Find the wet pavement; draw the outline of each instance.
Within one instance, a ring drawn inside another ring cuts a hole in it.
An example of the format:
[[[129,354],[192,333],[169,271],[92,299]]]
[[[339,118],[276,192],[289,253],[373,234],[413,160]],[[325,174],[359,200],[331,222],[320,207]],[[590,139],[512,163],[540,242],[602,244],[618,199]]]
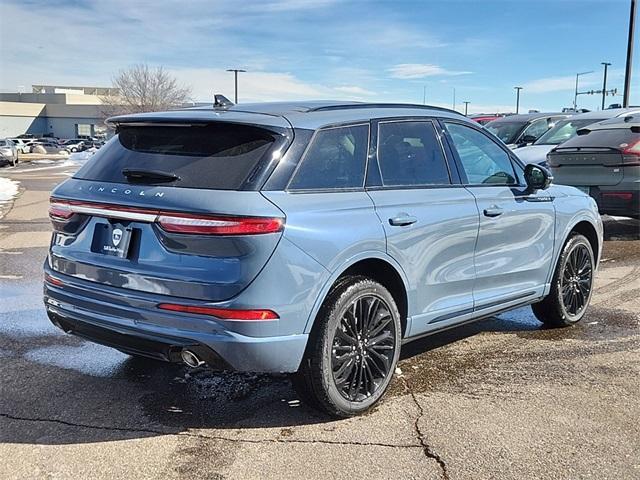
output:
[[[0,212],[0,281],[0,478],[327,478],[349,476],[356,478],[591,478],[640,479],[640,230],[637,222],[607,218],[607,240],[591,308],[582,323],[570,329],[546,329],[524,308],[405,345],[397,373],[386,399],[373,412],[358,418],[334,421],[301,404],[285,375],[219,374],[132,358],[113,350],[66,335],[50,324],[41,305],[42,267],[49,239],[49,224],[46,215],[49,189],[74,171],[68,166],[34,164],[0,169],[0,176],[19,181],[18,199]]]

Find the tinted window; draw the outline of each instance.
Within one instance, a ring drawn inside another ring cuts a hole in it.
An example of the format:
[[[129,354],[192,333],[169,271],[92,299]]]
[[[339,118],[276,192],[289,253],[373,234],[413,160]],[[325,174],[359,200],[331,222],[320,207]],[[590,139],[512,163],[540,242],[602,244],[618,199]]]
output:
[[[550,122],[547,121],[547,119],[542,119],[540,120],[535,120],[532,124],[528,126],[521,136],[522,137],[528,135],[538,138],[546,132],[549,128]]]
[[[496,120],[498,121],[491,122],[486,125],[487,129],[505,143],[508,144],[514,143],[520,135],[520,133],[526,125],[526,122],[520,121],[508,121]]]
[[[595,123],[603,119],[589,119],[587,120],[564,120],[559,122],[536,141],[536,145],[541,145],[545,144],[550,145],[557,145],[566,141],[576,135],[577,130],[586,126],[592,123]]]
[[[508,154],[491,139],[486,135],[472,128],[460,124],[446,123],[446,127],[460,159],[468,180],[469,184],[492,184],[503,185],[516,183],[515,174]]]
[[[355,188],[363,186],[368,144],[369,129],[368,125],[353,126],[327,129],[317,132],[290,184],[288,189],[299,189]]]
[[[201,126],[141,126],[121,127],[120,132],[95,154],[90,161],[76,173],[75,178],[109,182],[126,183],[127,179],[122,173],[123,169],[149,170],[169,173],[178,176],[178,180],[162,183],[169,186],[228,190],[239,189],[249,177],[275,141],[274,134],[256,127],[221,123]]]
[[[583,130],[577,133],[579,134],[561,145],[558,149],[573,148],[611,148],[619,150],[623,150],[640,141],[640,133],[631,131],[631,128],[617,128],[613,129]]]
[[[378,158],[382,179],[383,186],[403,186],[445,184],[451,183],[444,155],[432,122],[395,122],[395,123],[379,123]]]

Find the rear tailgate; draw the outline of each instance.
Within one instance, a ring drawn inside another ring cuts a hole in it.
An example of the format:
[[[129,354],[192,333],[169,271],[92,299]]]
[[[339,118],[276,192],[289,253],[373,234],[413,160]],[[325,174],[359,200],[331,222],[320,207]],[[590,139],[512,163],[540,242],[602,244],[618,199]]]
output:
[[[144,125],[121,128],[119,135],[98,151],[90,162],[53,192],[51,213],[54,226],[54,232],[48,263],[53,270],[85,280],[131,290],[209,301],[222,301],[237,295],[255,278],[271,256],[282,234],[285,215],[250,184],[273,155],[273,149],[287,148],[286,132],[263,131],[253,127],[221,125],[198,128]],[[123,170],[135,170],[137,175],[126,177]],[[176,175],[172,179],[161,176],[167,174]]]
[[[555,183],[578,186],[616,185],[623,180],[623,157],[622,153],[609,149],[571,150],[558,149],[548,154],[548,162],[553,171]]]
[[[552,169],[555,183],[577,186],[609,186],[618,185],[624,178],[624,167],[637,161],[637,154],[634,150],[640,140],[640,133],[635,125],[629,124],[626,119],[613,119],[609,124],[602,123],[593,128],[587,127],[578,131],[576,136],[552,150],[547,157],[549,165]]]

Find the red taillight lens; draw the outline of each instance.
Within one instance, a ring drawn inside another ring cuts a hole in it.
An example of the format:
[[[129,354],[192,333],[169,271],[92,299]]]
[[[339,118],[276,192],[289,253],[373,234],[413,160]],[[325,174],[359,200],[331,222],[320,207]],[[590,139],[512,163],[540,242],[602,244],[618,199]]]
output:
[[[283,220],[279,218],[245,217],[229,217],[221,216],[217,217],[209,216],[195,216],[163,213],[158,216],[157,221],[164,231],[175,233],[219,235],[245,235],[274,233],[282,230],[283,224]]]
[[[609,198],[621,200],[626,201],[631,201],[633,197],[633,196],[632,192],[602,192],[601,195],[604,198]]]
[[[175,233],[213,235],[249,235],[275,233],[281,231],[284,226],[284,219],[273,217],[229,216],[219,215],[199,215],[193,214],[161,211],[152,209],[88,202],[59,200],[52,198],[49,210],[49,215],[54,222],[65,222],[75,213],[94,216],[159,224],[162,229],[168,232]]]
[[[49,208],[49,215],[52,220],[60,221],[64,221],[69,219],[74,213],[69,204],[56,201],[52,199]]]
[[[227,320],[247,320],[251,321],[270,320],[275,320],[279,318],[277,314],[271,310],[245,310],[229,309],[210,307],[191,305],[174,304],[166,303],[161,303],[156,307],[165,310],[188,313],[214,316],[220,319]]]
[[[61,280],[57,279],[46,273],[45,272],[44,278],[47,283],[60,287],[64,286],[64,284]]]
[[[635,141],[635,142],[628,144],[628,146],[624,148],[623,153],[623,154],[627,155],[631,155],[640,156],[640,140]]]

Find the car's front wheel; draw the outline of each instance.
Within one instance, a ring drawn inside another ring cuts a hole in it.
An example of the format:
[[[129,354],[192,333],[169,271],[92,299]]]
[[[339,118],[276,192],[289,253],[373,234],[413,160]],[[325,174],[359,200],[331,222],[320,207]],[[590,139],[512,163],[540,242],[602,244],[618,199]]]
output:
[[[592,247],[587,238],[579,234],[575,234],[569,238],[563,248],[555,270],[549,295],[540,302],[532,305],[533,314],[542,322],[548,325],[557,327],[570,326],[580,321],[585,314],[592,294],[595,265],[595,259]]]
[[[318,314],[305,356],[293,382],[301,397],[333,416],[342,417],[357,415],[369,409],[382,397],[393,376],[400,352],[401,338],[400,314],[393,297],[385,287],[371,279],[354,275],[343,280],[331,291]]]

